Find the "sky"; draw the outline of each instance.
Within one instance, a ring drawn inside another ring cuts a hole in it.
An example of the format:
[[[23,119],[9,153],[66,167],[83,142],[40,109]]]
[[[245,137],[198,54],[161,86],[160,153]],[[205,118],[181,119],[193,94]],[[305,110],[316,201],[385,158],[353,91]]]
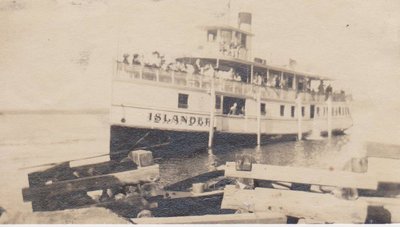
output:
[[[228,21],[228,0],[121,0],[117,1],[105,0],[43,0],[39,1],[17,0],[1,0],[0,5],[0,73],[0,110],[76,109],[107,109],[110,103],[111,79],[115,65],[115,59],[125,53],[157,50],[172,56],[190,52],[204,37],[198,28],[202,25],[209,25],[219,21]],[[357,101],[371,104],[382,110],[399,110],[400,80],[400,1],[396,0],[334,0],[230,0],[230,23],[234,24],[239,11],[251,12],[253,16],[252,30],[255,34],[253,41],[253,56],[265,58],[270,65],[287,65],[289,58],[297,60],[297,69],[338,79],[335,83],[351,92]]]

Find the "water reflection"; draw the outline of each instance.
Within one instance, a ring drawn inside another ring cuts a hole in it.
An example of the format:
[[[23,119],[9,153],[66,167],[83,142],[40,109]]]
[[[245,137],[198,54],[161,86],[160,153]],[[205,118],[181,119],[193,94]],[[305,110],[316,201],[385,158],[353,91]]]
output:
[[[173,158],[163,158],[160,160],[161,176],[164,183],[172,183],[213,170],[218,166],[230,161],[235,161],[236,154],[248,154],[252,155],[257,163],[263,164],[297,166],[304,167],[328,169],[342,169],[345,163],[352,157],[352,153],[348,153],[352,146],[349,135],[344,135],[321,140],[312,140],[292,141],[268,144],[259,147],[247,148],[233,147],[229,145],[199,152],[189,156],[177,155]]]

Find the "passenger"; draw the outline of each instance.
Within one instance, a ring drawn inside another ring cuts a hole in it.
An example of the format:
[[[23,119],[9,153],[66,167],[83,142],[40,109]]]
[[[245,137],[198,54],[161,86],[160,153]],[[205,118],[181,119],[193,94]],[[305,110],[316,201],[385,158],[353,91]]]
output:
[[[263,85],[263,79],[261,75],[258,75],[258,85],[261,85],[259,86]]]
[[[328,98],[332,93],[332,88],[330,84],[329,84],[326,89],[326,94],[325,92],[326,98],[327,100]]]
[[[240,75],[236,74],[235,75],[235,79],[234,77],[235,81],[241,82],[242,80]]]
[[[194,73],[197,74],[201,74],[201,70],[202,68],[200,63],[200,59],[196,59],[196,61],[194,65],[193,64],[194,69]]]
[[[220,52],[225,55],[225,54],[228,50],[227,45],[225,42],[226,41],[222,41],[220,44]]]
[[[230,68],[230,69],[227,73],[227,79],[232,80],[234,79],[235,73],[233,69],[234,68]]]
[[[189,64],[184,63],[186,64],[185,65],[186,71],[190,74],[194,74],[194,70],[195,72],[193,65]]]
[[[236,115],[237,113],[237,103],[235,102],[230,108],[229,115]]]
[[[245,115],[245,108],[246,107],[242,106],[240,111],[240,115]]]
[[[214,77],[214,71],[215,73],[214,69],[211,64],[209,64],[205,66],[204,71],[204,75],[209,77],[211,77],[209,78]]]
[[[132,65],[140,65],[141,63],[140,64],[139,54],[134,54],[133,57],[132,61]]]
[[[151,62],[151,66],[156,68],[160,68],[161,66],[161,60],[159,52],[155,51],[152,54]]]
[[[278,75],[275,75],[275,86],[276,88],[280,88],[281,85],[280,78]]]
[[[318,93],[319,95],[323,95],[324,93],[324,88],[323,81],[321,80],[319,85],[318,88]]]
[[[331,94],[333,90],[330,84],[329,84],[327,88],[326,89],[326,93]]]
[[[129,65],[129,63],[128,59],[130,55],[128,54],[124,54],[123,57],[124,58],[123,63]]]

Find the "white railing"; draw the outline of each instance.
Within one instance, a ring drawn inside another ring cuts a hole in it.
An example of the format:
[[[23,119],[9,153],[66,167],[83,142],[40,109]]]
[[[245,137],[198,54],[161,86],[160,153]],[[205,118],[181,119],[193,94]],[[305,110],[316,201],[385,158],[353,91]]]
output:
[[[210,77],[198,74],[191,74],[183,72],[170,71],[166,71],[158,68],[146,67],[139,65],[130,65],[119,62],[117,64],[117,78],[124,79],[130,79],[150,81],[162,84],[169,84],[193,88],[204,89],[210,89],[211,85],[211,78]],[[256,97],[257,93],[260,91],[262,99],[272,99],[290,101],[294,101],[299,94],[303,102],[322,102],[326,100],[325,95],[312,94],[307,92],[302,92],[298,93],[296,90],[290,89],[280,89],[272,87],[268,87],[231,80],[228,80],[220,78],[215,78],[214,83],[215,91],[220,92],[229,93],[244,96]],[[338,101],[343,99],[336,98],[334,101]]]

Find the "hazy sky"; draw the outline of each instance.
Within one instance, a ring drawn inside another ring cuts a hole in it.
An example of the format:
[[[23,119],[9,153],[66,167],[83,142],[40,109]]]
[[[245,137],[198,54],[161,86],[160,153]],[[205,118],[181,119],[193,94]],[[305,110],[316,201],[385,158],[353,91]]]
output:
[[[102,108],[108,108],[110,101],[110,82],[113,71],[113,59],[125,52],[133,53],[137,50],[160,50],[165,53],[176,54],[190,51],[204,36],[199,33],[198,26],[215,22],[218,16],[227,11],[228,0],[200,0],[196,1],[184,0],[135,1],[87,0],[48,0],[34,1],[22,0],[18,1],[0,0],[0,109]],[[237,21],[237,11],[253,12],[253,24],[252,29],[255,34],[253,45],[254,56],[266,58],[269,63],[280,65],[287,64],[289,58],[296,59],[300,70],[304,70],[339,79],[351,89],[356,99],[370,101],[377,105],[399,105],[400,85],[400,1],[369,0],[355,1],[275,0],[271,1],[263,0],[231,0],[231,22]]]

